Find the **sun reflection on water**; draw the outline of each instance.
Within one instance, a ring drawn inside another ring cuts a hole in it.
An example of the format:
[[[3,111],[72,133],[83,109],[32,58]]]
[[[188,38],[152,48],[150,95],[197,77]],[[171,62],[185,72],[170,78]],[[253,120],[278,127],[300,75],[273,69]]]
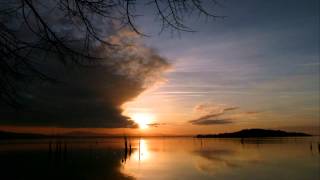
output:
[[[149,155],[148,145],[146,141],[142,139],[138,141],[140,142],[139,143],[137,151],[134,152],[133,157],[136,161],[144,161],[148,159]]]

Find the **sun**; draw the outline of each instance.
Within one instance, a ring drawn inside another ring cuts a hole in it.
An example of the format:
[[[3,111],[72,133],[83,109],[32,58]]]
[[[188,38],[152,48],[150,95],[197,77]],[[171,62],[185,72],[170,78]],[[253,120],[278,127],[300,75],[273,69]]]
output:
[[[138,124],[139,128],[141,129],[145,129],[149,127],[148,124],[150,124],[154,119],[154,115],[147,113],[135,113],[137,114],[133,114],[132,117],[133,121]]]

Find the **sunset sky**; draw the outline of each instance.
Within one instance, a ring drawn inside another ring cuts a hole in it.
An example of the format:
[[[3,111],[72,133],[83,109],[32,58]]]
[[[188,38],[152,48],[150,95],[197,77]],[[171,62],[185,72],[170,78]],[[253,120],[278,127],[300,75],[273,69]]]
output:
[[[139,96],[135,101],[128,103],[126,110],[128,114],[141,113],[149,113],[155,115],[157,123],[164,123],[163,128],[159,127],[157,131],[174,131],[195,133],[200,132],[220,132],[252,127],[275,128],[298,128],[319,126],[319,10],[316,1],[310,1],[302,3],[298,1],[248,1],[225,1],[224,8],[220,9],[219,13],[228,16],[223,20],[219,19],[211,23],[196,23],[190,19],[190,23],[199,31],[190,35],[185,33],[179,37],[171,37],[167,34],[145,39],[145,43],[157,49],[160,54],[168,58],[172,64],[172,70],[165,74],[167,81],[156,88],[146,92]],[[219,113],[223,108],[238,107],[231,111],[226,112],[220,116],[209,118],[215,120],[229,120],[205,125],[193,125],[187,122],[205,115]],[[196,108],[202,105],[206,108],[201,111]],[[144,25],[150,32],[154,29],[149,30],[147,20]]]
[[[224,0],[221,7],[216,7],[215,12],[226,18],[206,21],[202,18],[191,17],[184,22],[196,31],[192,33],[188,32],[173,33],[169,30],[159,34],[159,23],[153,17],[146,15],[137,19],[136,24],[150,37],[138,37],[129,32],[125,32],[109,37],[113,41],[117,42],[121,41],[122,36],[134,38],[137,42],[132,49],[124,49],[122,53],[131,55],[126,59],[134,57],[144,60],[153,59],[152,63],[142,64],[137,64],[127,61],[129,68],[122,66],[118,71],[107,78],[102,76],[105,70],[97,70],[84,81],[90,84],[78,83],[68,89],[61,90],[63,96],[59,95],[60,90],[50,88],[41,90],[36,86],[30,95],[30,100],[39,97],[62,97],[58,107],[63,113],[56,116],[59,120],[49,120],[47,124],[33,121],[38,118],[52,117],[55,113],[47,115],[34,115],[30,113],[24,113],[20,115],[25,123],[20,123],[6,110],[0,110],[2,123],[1,129],[17,131],[51,133],[58,131],[62,132],[79,130],[103,133],[157,135],[189,135],[201,133],[213,133],[228,132],[248,128],[271,128],[314,133],[319,133],[319,104],[320,100],[319,91],[319,4],[317,0],[304,1],[288,0],[276,1]],[[77,90],[81,87],[85,87],[86,98],[95,97],[88,94],[95,85],[94,94],[102,94],[107,99],[112,99],[105,110],[99,106],[100,101],[93,101],[78,107],[77,102],[82,103],[83,92]],[[117,112],[127,116],[140,125],[140,128],[124,128],[128,125]],[[95,124],[91,126],[80,120],[80,125],[74,126],[75,121],[83,116],[92,117]],[[69,79],[83,80],[83,75],[76,71]],[[122,119],[114,123],[100,123],[109,118]],[[108,86],[113,90],[103,91],[106,86],[102,83],[115,84]],[[138,8],[136,12],[152,13],[147,10]],[[92,114],[78,114],[72,111],[92,112]],[[143,72],[134,68],[148,69]],[[48,72],[56,72],[51,68]],[[70,117],[76,119],[69,121]],[[132,56],[131,52],[137,53]],[[126,79],[122,78],[125,73]],[[54,103],[55,99],[50,101]]]

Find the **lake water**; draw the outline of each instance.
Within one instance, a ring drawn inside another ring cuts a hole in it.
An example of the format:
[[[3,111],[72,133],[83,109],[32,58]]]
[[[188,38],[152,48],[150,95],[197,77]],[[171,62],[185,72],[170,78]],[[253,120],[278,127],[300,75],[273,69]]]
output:
[[[125,179],[170,180],[175,179],[180,180],[195,179],[199,180],[204,179],[273,179],[297,179],[306,180],[311,179],[320,180],[320,153],[318,148],[319,138],[315,137],[309,138],[275,138],[253,139],[206,139],[184,138],[134,138],[128,139],[126,150],[124,138],[87,139],[83,140],[76,139],[55,141],[51,140],[0,140],[0,179],[8,180],[23,179],[86,179],[90,180]]]

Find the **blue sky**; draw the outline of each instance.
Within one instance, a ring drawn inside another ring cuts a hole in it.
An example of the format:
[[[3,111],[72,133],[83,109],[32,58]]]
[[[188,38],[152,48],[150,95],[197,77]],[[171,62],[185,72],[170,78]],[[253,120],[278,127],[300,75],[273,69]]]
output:
[[[149,24],[156,24],[153,18],[145,17],[139,22],[142,29],[153,36],[143,39],[146,44],[158,50],[159,54],[169,59],[173,65],[173,69],[166,74],[167,82],[147,95],[142,95],[133,106],[139,107],[147,106],[154,112],[161,114],[170,114],[172,110],[152,110],[152,103],[143,102],[144,99],[160,98],[165,99],[168,105],[173,104],[172,107],[178,115],[176,117],[182,123],[197,116],[192,110],[196,106],[203,103],[209,103],[214,106],[222,105],[240,107],[236,114],[253,111],[257,112],[252,120],[247,116],[236,118],[235,122],[242,127],[258,126],[267,127],[297,127],[319,125],[319,8],[319,4],[316,0],[304,1],[249,1],[221,1],[224,7],[219,7],[214,11],[218,14],[228,16],[224,19],[218,19],[206,22],[193,18],[189,18],[184,22],[197,31],[196,33],[183,33],[179,35],[171,34],[169,30],[157,36],[157,27]],[[168,116],[164,116],[158,120],[167,122]],[[232,128],[233,124],[225,126]]]

